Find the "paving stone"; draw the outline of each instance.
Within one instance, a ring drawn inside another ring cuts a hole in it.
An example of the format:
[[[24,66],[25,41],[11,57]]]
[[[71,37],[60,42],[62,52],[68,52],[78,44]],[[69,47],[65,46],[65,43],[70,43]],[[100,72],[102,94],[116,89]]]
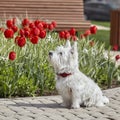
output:
[[[56,114],[55,113],[51,114],[47,113],[47,115],[45,112],[45,117],[46,115],[49,119],[58,120],[67,120],[65,116]]]
[[[13,116],[15,117],[13,118],[16,118],[18,120],[34,120],[35,118],[27,116],[17,114]],[[10,120],[12,120],[11,118]]]
[[[44,113],[43,110],[39,109],[35,107],[31,107],[26,109],[28,111],[29,111],[34,114],[39,114],[40,115]]]
[[[7,118],[4,116],[0,115],[0,120],[5,120]]]
[[[33,97],[7,99],[0,99],[0,120],[97,120],[120,120],[120,87],[118,88],[110,89],[103,91],[106,96],[110,98],[110,103],[107,105],[103,107],[97,108],[99,107],[82,107],[79,109],[71,109],[65,108],[61,106],[60,105],[62,101],[61,97],[59,96],[51,96]]]
[[[106,118],[97,118],[97,120],[110,120],[112,119]]]
[[[0,116],[0,120],[19,120],[17,119],[12,117],[8,117],[2,118]]]
[[[40,116],[34,119],[37,120],[55,120],[48,117],[44,116]],[[56,118],[56,120],[57,120],[57,119]],[[61,118],[61,120],[62,120],[62,119]]]
[[[73,113],[72,111],[71,114],[73,114],[80,118],[89,118],[91,116],[89,114],[81,112],[78,113],[76,112]]]

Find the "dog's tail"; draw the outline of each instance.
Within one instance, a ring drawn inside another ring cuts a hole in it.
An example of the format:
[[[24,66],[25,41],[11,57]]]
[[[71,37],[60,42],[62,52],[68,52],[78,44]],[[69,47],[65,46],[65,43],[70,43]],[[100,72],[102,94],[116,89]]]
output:
[[[109,99],[105,96],[103,96],[103,102],[104,104],[108,104],[109,103]]]

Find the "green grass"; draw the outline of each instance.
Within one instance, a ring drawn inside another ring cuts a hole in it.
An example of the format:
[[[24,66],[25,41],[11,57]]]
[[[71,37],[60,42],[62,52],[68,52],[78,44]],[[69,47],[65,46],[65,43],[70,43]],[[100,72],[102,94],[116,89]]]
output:
[[[91,21],[92,24],[99,25],[106,27],[110,27],[110,22],[105,22],[101,21],[103,22],[99,21]]]
[[[108,49],[110,45],[110,31],[102,30],[98,30],[97,34],[93,36],[91,37],[93,37],[98,41],[102,42],[103,43],[104,41],[105,45],[105,48]],[[106,27],[110,27],[110,22],[98,21],[91,21],[92,24],[99,25]]]
[[[110,31],[102,30],[98,30],[97,34],[96,35],[92,35],[91,38],[94,38],[98,41],[102,43],[105,43],[105,49],[108,49],[110,46]]]

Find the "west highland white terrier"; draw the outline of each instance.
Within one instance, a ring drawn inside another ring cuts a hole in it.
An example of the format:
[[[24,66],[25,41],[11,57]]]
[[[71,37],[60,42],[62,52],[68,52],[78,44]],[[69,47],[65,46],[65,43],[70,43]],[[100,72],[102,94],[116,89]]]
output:
[[[99,106],[97,107],[103,106],[108,103],[109,103],[109,99],[105,96],[103,94],[101,90],[95,82],[81,72],[79,70],[78,61],[77,42],[74,42],[74,44],[72,47],[69,40],[68,39],[65,46],[58,46],[55,51],[51,51],[49,52],[49,56],[50,62],[54,68],[56,75],[56,87],[58,91],[58,93],[62,96],[63,100],[63,101],[62,105],[64,106],[74,108],[72,109],[80,108],[80,105],[89,106]]]

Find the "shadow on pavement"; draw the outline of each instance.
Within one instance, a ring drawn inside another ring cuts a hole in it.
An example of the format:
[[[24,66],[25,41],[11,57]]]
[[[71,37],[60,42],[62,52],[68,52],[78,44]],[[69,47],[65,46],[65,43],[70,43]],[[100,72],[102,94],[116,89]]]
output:
[[[42,103],[38,104],[26,103],[17,103],[15,104],[9,104],[9,106],[22,107],[30,107],[43,108],[55,108],[53,109],[60,108],[66,108],[57,103],[48,103],[46,104]]]

